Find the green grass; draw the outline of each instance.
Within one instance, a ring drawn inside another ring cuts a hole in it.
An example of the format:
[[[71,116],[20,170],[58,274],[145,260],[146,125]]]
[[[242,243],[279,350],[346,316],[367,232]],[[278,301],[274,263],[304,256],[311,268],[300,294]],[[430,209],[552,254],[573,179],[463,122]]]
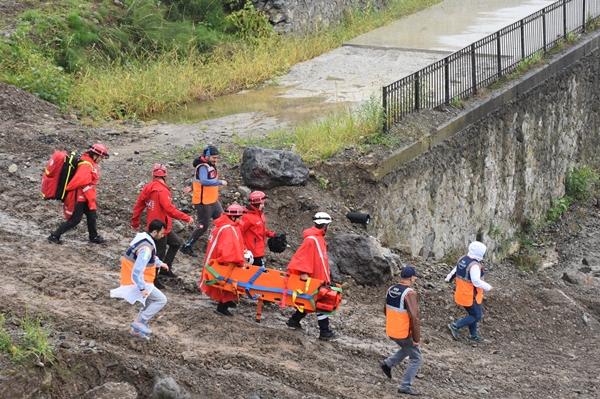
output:
[[[27,308],[24,318],[19,321],[19,326],[18,333],[13,336],[5,329],[5,315],[0,313],[0,352],[7,353],[12,363],[17,364],[25,362],[34,361],[38,363],[53,362],[55,358],[53,353],[48,331],[42,327],[41,316],[33,317]]]
[[[21,15],[18,29],[10,44],[0,43],[0,80],[22,87],[66,109],[74,109],[94,118],[130,118],[134,116],[144,118],[191,101],[201,100],[258,86],[283,74],[294,64],[313,58],[339,46],[347,40],[437,3],[442,0],[394,0],[382,11],[372,7],[348,12],[343,22],[333,27],[303,36],[274,35],[264,23],[264,16],[243,2],[223,2],[224,11],[234,3],[229,15],[222,13],[208,0],[190,0],[187,8],[178,6],[167,9],[154,0],[125,0],[126,8],[116,7],[112,1],[95,2],[83,1],[60,2],[56,1],[37,2],[37,7]],[[41,79],[30,68],[40,71]]]
[[[371,95],[371,98],[356,109],[349,109],[331,113],[320,119],[294,126],[291,130],[282,129],[271,132],[265,137],[236,139],[236,143],[242,147],[253,146],[291,150],[301,155],[304,161],[309,162],[326,159],[339,152],[343,149],[350,146],[358,146],[359,150],[366,151],[371,144],[393,145],[396,138],[384,135],[382,131],[382,125],[383,115],[380,98]]]

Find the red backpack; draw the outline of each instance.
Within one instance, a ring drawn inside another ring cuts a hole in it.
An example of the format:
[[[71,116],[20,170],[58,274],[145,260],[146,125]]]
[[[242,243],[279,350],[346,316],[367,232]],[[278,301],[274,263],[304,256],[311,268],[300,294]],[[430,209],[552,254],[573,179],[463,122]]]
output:
[[[45,200],[55,199],[63,201],[66,195],[66,187],[74,175],[79,162],[79,156],[73,151],[70,152],[57,150],[53,154],[47,164],[42,179],[41,191],[42,195]]]

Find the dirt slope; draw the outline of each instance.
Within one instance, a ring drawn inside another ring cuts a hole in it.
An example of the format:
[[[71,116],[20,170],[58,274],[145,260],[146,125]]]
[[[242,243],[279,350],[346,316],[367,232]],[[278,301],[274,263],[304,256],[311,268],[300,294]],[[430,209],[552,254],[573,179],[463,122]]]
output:
[[[0,312],[6,313],[10,330],[27,309],[35,315],[43,302],[44,325],[52,332],[58,362],[53,366],[22,368],[11,365],[5,357],[0,357],[0,398],[77,398],[94,387],[113,381],[133,383],[141,399],[149,396],[156,377],[171,376],[195,398],[368,398],[395,398],[405,364],[395,369],[390,382],[379,369],[378,362],[395,351],[395,345],[385,335],[382,301],[391,280],[374,287],[359,287],[350,280],[339,315],[332,317],[332,327],[342,334],[336,342],[319,342],[316,317],[307,317],[305,331],[290,331],[283,324],[293,311],[269,304],[263,311],[263,323],[253,322],[254,303],[244,299],[232,318],[219,317],[213,311],[215,304],[195,288],[201,269],[200,260],[178,254],[175,267],[180,279],[165,281],[169,303],[150,324],[156,333],[150,341],[131,339],[127,327],[138,309],[123,301],[109,298],[109,290],[118,286],[120,257],[133,235],[129,227],[132,207],[141,186],[149,180],[151,166],[155,161],[170,162],[169,175],[176,203],[189,211],[190,205],[181,193],[191,174],[190,160],[182,156],[183,148],[212,141],[227,149],[229,145],[216,131],[211,136],[199,131],[195,136],[163,134],[128,126],[121,129],[87,129],[52,116],[53,108],[32,96],[0,83],[0,252],[2,278],[0,293]],[[600,308],[597,286],[567,284],[561,279],[563,270],[582,267],[582,257],[590,264],[585,271],[592,274],[598,264],[598,208],[587,206],[575,210],[540,236],[547,244],[539,249],[559,256],[555,265],[538,274],[518,272],[509,264],[487,265],[487,279],[497,290],[486,296],[481,333],[487,340],[476,345],[466,341],[465,331],[460,341],[452,340],[446,325],[464,313],[452,301],[452,287],[442,282],[451,266],[403,257],[404,262],[414,264],[423,274],[417,285],[421,303],[424,362],[413,388],[432,398],[488,397],[493,398],[598,398],[600,353],[597,348]],[[99,246],[88,243],[84,223],[64,236],[64,246],[47,243],[47,235],[63,220],[59,203],[42,201],[39,194],[40,176],[48,157],[55,148],[84,149],[96,140],[106,144],[113,156],[103,163],[99,192],[99,230],[109,243]],[[306,187],[285,187],[271,190],[266,212],[269,228],[289,234],[291,249],[280,255],[270,254],[266,258],[270,267],[283,268],[301,241],[301,231],[310,226],[310,217],[318,208],[332,213],[336,221],[331,235],[353,231],[365,234],[345,221],[345,199],[311,181]],[[220,171],[230,185],[222,194],[225,205],[235,199],[235,183],[240,181],[238,167],[224,159]],[[204,253],[204,239],[195,248]],[[190,230],[179,233],[185,240]],[[325,176],[326,166],[316,172]],[[368,189],[357,185],[357,192]]]

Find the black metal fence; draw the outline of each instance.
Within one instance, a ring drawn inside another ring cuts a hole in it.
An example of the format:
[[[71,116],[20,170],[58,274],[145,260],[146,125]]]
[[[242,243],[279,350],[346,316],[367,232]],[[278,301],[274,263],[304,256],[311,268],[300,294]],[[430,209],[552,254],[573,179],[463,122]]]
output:
[[[425,108],[433,108],[459,101],[477,92],[478,88],[486,87],[504,75],[513,72],[526,60],[534,57],[539,53],[543,54],[556,47],[576,33],[585,32],[590,25],[600,21],[600,0],[560,0],[543,9],[484,38],[402,79],[383,87],[384,131],[388,131],[390,127],[399,121],[407,114]]]

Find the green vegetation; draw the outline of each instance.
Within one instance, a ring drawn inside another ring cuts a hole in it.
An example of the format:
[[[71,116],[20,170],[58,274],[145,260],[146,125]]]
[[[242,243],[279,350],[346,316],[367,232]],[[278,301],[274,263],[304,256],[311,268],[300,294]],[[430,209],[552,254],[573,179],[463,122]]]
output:
[[[33,318],[27,310],[24,318],[20,320],[19,333],[11,335],[4,327],[5,319],[5,314],[0,314],[0,352],[7,353],[12,363],[20,363],[28,361],[45,362],[53,363],[54,357],[48,331],[42,327],[40,317]]]
[[[236,143],[241,146],[257,146],[269,148],[282,148],[292,150],[300,154],[304,160],[308,162],[325,159],[337,153],[345,147],[358,145],[360,149],[365,150],[367,146],[374,144],[387,145],[393,145],[397,139],[395,136],[384,134],[382,130],[383,112],[380,97],[373,96],[355,110],[347,110],[331,113],[321,119],[294,126],[291,130],[283,129],[271,132],[266,137],[258,138],[237,138]]]
[[[565,212],[574,201],[584,200],[596,194],[596,190],[600,184],[600,175],[589,166],[583,166],[580,168],[574,167],[566,169],[565,176],[565,197],[553,200],[551,206],[548,210],[546,219],[549,221],[556,221]]]
[[[570,169],[567,169],[565,177],[565,195],[575,200],[581,200],[586,199],[595,194],[600,182],[600,175],[589,166],[583,166],[580,168],[574,167]]]
[[[513,72],[502,76],[502,77],[490,85],[490,88],[494,89],[498,89],[508,82],[518,78],[528,71],[543,64],[544,62],[544,54],[541,50],[532,55],[528,58],[521,60]]]
[[[74,108],[83,114],[95,118],[147,117],[151,114],[198,99],[204,99],[257,86],[284,73],[294,64],[314,57],[339,46],[346,40],[437,3],[442,0],[394,0],[385,11],[370,7],[366,10],[349,12],[342,23],[334,27],[301,37],[276,36],[268,23],[266,15],[254,9],[251,2],[242,0],[121,0],[122,5],[111,0],[45,1],[32,1],[37,7],[26,11],[19,17],[13,37],[0,43],[0,80],[26,89],[66,109]]]
[[[533,242],[532,239],[526,236],[519,236],[518,238],[520,242],[520,251],[510,256],[509,259],[520,270],[526,272],[537,272],[541,268],[542,264],[542,258],[537,252],[533,246]]]
[[[548,210],[545,218],[535,223],[527,218],[527,224],[523,225],[523,233],[517,237],[520,245],[520,251],[510,256],[509,260],[515,264],[519,270],[527,272],[535,272],[539,270],[542,265],[542,259],[535,249],[532,236],[535,236],[537,231],[560,218],[562,214],[566,212],[571,204],[577,201],[585,200],[597,194],[597,190],[600,184],[600,175],[588,166],[567,168],[565,175],[565,197],[553,200],[551,205]],[[576,232],[579,227],[576,222],[572,227]]]

